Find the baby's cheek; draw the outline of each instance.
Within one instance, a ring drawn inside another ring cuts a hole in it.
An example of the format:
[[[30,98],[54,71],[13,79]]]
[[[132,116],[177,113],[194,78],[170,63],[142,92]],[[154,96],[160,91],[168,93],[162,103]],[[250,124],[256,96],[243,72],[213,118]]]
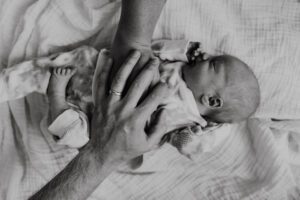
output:
[[[184,66],[182,70],[183,74],[183,79],[187,86],[187,87],[191,89],[192,86],[193,88],[193,84],[195,81],[194,82],[195,77],[194,79],[195,74],[193,74],[193,70],[189,69],[190,66],[186,65],[185,68]]]

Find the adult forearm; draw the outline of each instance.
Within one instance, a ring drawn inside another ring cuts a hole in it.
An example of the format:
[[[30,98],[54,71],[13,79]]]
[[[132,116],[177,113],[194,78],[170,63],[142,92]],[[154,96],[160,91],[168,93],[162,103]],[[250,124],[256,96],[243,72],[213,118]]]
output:
[[[149,59],[152,55],[151,46],[151,41],[152,37],[156,24],[166,0],[122,0],[122,11],[120,20],[115,38],[112,47],[112,55],[114,62],[113,68],[110,74],[110,81],[119,68],[121,62],[122,63],[132,50],[139,50],[142,55],[138,63],[135,67],[131,75],[128,80],[129,82],[133,80],[140,70]]]
[[[150,45],[155,26],[159,17],[166,0],[122,0],[122,9],[121,16],[116,36],[116,40],[120,38],[123,40],[127,40],[128,42],[139,43],[143,45]]]
[[[39,199],[48,200],[66,200],[71,199],[82,200],[87,198],[96,188],[115,168],[112,164],[105,163],[101,160],[96,152],[93,152],[93,149],[87,146],[87,148],[85,148],[66,166],[64,170],[57,175],[46,185],[38,192],[29,199],[32,200],[41,200]]]

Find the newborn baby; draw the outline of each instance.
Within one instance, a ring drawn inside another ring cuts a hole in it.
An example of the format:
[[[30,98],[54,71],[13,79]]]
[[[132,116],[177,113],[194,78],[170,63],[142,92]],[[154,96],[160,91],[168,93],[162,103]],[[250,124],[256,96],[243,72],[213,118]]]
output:
[[[220,56],[214,56],[202,61],[197,61],[192,65],[184,66],[182,72],[182,76],[189,89],[193,92],[200,114],[209,121],[212,121],[218,123],[229,123],[238,122],[244,120],[254,113],[259,103],[259,88],[257,80],[253,73],[247,65],[236,57],[225,55]]]
[[[194,139],[197,134],[202,133],[204,129],[197,124],[197,117],[201,114],[210,124],[217,123],[231,123],[241,121],[249,117],[256,109],[259,103],[259,88],[257,80],[248,66],[237,58],[227,55],[207,57],[199,48],[199,43],[189,43],[185,41],[161,41],[153,45],[154,53],[162,59],[167,61],[162,63],[160,67],[161,77],[169,81],[179,82],[181,86],[175,97],[171,97],[166,104],[166,108],[170,115],[170,123],[175,126],[164,138],[162,142],[169,142],[175,146],[181,153],[189,157],[194,153],[195,149],[199,149],[199,143]],[[49,120],[49,131],[63,144],[75,148],[79,148],[88,142],[88,118],[86,114],[89,114],[92,106],[90,89],[72,90],[72,88],[79,88],[85,85],[91,89],[91,82],[93,72],[87,72],[85,76],[78,75],[73,67],[65,68],[57,68],[53,69],[49,84],[47,93],[50,105]],[[80,120],[81,130],[76,129],[70,122],[70,126],[64,126],[69,117],[71,119],[74,113],[78,113]],[[169,61],[180,60],[185,62],[171,62]],[[161,51],[156,51],[158,46]],[[177,104],[176,108],[171,106]],[[173,105],[172,101],[177,101]]]
[[[195,100],[200,115],[208,121],[208,126],[204,129],[196,125],[187,126],[181,129],[178,129],[165,136],[165,140],[172,144],[183,154],[190,158],[197,153],[211,150],[212,149],[202,142],[208,139],[200,136],[205,132],[212,131],[218,124],[239,122],[245,120],[255,112],[259,104],[260,98],[260,94],[258,82],[253,72],[244,62],[237,58],[229,55],[209,56],[201,50],[199,43],[189,43],[186,57],[188,62],[183,63],[178,71],[187,86],[191,91]],[[174,48],[174,40],[172,45],[165,45],[163,53],[159,52],[156,54],[169,60],[177,60],[183,57],[171,50]],[[170,65],[170,68],[175,67],[175,63],[168,62],[164,65]],[[160,42],[159,48],[163,48]],[[177,52],[182,52],[182,50],[177,50]],[[165,53],[169,51],[173,53]]]

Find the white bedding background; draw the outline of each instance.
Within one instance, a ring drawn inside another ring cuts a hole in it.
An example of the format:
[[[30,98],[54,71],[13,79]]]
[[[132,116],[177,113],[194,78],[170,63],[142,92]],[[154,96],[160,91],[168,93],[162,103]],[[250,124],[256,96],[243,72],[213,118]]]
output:
[[[212,152],[203,154],[195,164],[178,153],[173,147],[166,145],[158,151],[148,153],[143,172],[134,174],[116,172],[110,175],[92,195],[90,199],[186,199],[190,200],[199,199],[217,200],[222,199],[251,199],[255,200],[266,199],[300,199],[300,48],[300,2],[296,0],[253,0],[249,1],[237,0],[185,0],[168,0],[157,25],[154,36],[155,39],[188,39],[202,42],[208,52],[214,54],[228,53],[238,57],[250,65],[258,77],[261,88],[262,101],[259,109],[253,118],[244,123],[231,125],[229,132],[221,129],[215,134],[227,134],[227,139]],[[0,70],[25,60],[59,51],[73,48],[82,44],[95,46],[99,49],[110,42],[117,23],[120,10],[120,2],[104,0],[0,0]],[[0,104],[0,199],[25,199],[47,182],[77,154],[76,150],[58,146],[40,126],[40,122],[47,108],[44,95],[34,93],[24,98],[10,101]],[[146,173],[155,169],[156,173]],[[280,119],[275,121],[270,118]]]

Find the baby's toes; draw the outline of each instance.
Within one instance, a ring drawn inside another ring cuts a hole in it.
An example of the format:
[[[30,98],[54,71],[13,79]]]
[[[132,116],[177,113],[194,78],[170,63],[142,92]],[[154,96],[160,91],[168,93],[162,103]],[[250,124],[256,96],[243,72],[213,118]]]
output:
[[[194,50],[193,55],[197,57],[198,55],[199,57],[200,53],[199,51],[195,51]]]
[[[202,55],[203,60],[207,60],[210,56],[209,54],[205,53],[204,52],[203,57]]]
[[[67,69],[66,67],[66,73],[65,74],[66,76],[70,76],[74,75],[75,71],[76,73],[76,68],[72,67],[68,67]]]
[[[61,68],[57,67],[53,69],[53,73],[56,75],[60,75],[61,73]]]
[[[68,76],[69,75],[69,71],[68,68],[64,68],[62,73],[64,76]]]
[[[71,75],[74,75],[77,70],[77,68],[76,67],[72,67],[70,68],[71,72],[70,71]]]
[[[62,69],[61,75],[65,76],[69,76],[71,73],[71,69],[70,69],[67,67],[63,68]]]
[[[67,69],[65,68],[60,68],[60,75],[62,76],[66,76],[67,74]]]

